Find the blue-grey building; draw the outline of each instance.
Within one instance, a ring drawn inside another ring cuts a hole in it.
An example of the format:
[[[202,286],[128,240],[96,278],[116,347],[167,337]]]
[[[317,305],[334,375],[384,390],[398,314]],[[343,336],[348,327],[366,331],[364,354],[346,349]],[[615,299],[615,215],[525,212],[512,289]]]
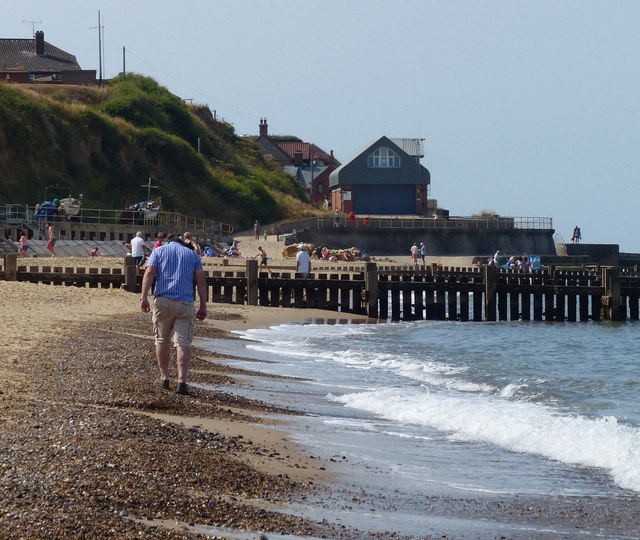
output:
[[[425,214],[427,210],[427,198],[429,193],[430,175],[429,170],[420,164],[420,160],[424,155],[423,139],[393,139],[383,136],[370,144],[350,160],[333,171],[329,178],[329,187],[332,193],[332,207],[338,211],[348,213],[352,211],[359,215],[366,214],[400,215],[407,214]]]

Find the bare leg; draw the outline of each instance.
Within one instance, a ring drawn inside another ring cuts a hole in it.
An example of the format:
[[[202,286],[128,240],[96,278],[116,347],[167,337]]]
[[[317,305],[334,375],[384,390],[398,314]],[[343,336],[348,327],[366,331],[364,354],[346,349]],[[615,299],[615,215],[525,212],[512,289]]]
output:
[[[191,347],[176,346],[177,358],[178,383],[186,383],[189,369],[190,368],[191,352]]]
[[[170,356],[170,344],[164,344],[162,345],[156,345],[156,355],[159,369],[160,369],[161,377],[164,381],[169,379],[169,372],[168,368]]]

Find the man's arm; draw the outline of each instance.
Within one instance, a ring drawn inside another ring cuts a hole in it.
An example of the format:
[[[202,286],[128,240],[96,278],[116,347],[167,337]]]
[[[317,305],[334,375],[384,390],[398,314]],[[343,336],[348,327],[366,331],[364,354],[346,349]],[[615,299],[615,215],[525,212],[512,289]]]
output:
[[[200,270],[195,270],[195,281],[197,292],[199,299],[199,307],[196,314],[196,318],[199,320],[204,320],[207,316],[207,309],[206,305],[207,295],[207,290],[205,277],[203,269],[198,269]]]
[[[147,297],[156,275],[156,267],[151,266],[147,266],[143,278],[141,293],[140,304],[141,310],[144,312],[150,312],[150,305]]]

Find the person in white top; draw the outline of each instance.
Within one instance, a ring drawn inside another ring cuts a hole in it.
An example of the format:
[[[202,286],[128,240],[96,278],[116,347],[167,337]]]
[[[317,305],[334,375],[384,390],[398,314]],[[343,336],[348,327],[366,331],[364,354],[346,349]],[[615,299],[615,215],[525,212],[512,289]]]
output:
[[[137,268],[141,269],[143,265],[145,260],[145,256],[147,252],[147,248],[144,242],[143,233],[139,230],[129,244],[125,244],[131,251],[131,255],[134,259],[134,263]]]
[[[304,248],[304,244],[298,244],[298,252],[296,256],[296,273],[306,274],[310,273],[311,269],[311,259],[309,254]]]
[[[416,243],[414,242],[410,249],[411,257],[412,255],[413,264],[416,265],[418,264],[418,255],[419,249]]]

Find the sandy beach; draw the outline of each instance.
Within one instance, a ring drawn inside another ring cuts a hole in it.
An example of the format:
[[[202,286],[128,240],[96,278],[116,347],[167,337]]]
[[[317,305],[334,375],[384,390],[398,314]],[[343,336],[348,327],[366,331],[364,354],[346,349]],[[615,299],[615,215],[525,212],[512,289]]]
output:
[[[188,398],[160,388],[153,350],[150,315],[140,313],[136,295],[113,289],[83,289],[0,281],[0,307],[8,316],[0,365],[0,431],[2,462],[0,481],[0,529],[3,537],[20,538],[129,537],[200,537],[187,529],[189,523],[226,526],[240,529],[337,536],[343,532],[273,511],[292,497],[302,497],[314,485],[331,477],[325,464],[302,453],[275,426],[261,427],[270,412],[289,412],[229,394],[195,389]],[[324,312],[217,305],[210,308],[210,319],[198,324],[197,335],[222,337],[226,330],[328,315]],[[221,385],[229,383],[234,372],[210,362],[212,354],[195,348],[191,381]]]
[[[160,387],[153,346],[150,315],[139,312],[137,295],[114,289],[96,289],[0,282],[0,308],[7,314],[0,365],[0,468],[0,538],[259,538],[255,536],[204,532],[202,527],[262,533],[273,539],[278,534],[331,538],[406,538],[393,532],[368,532],[363,509],[359,529],[319,518],[307,519],[285,512],[290,503],[316,504],[321,517],[322,506],[332,501],[336,470],[331,463],[313,456],[289,437],[282,419],[297,412],[237,395],[233,390],[249,372],[216,364],[216,354],[195,347],[191,376],[194,394],[184,397]],[[564,530],[599,530],[607,536],[633,538],[638,526],[638,504],[635,497],[611,507],[606,500],[577,500],[569,498],[506,499],[451,498],[427,495],[420,503],[421,512],[436,522],[440,534],[419,538],[542,538],[539,526],[560,527]],[[325,311],[210,304],[210,318],[197,325],[196,336],[231,340],[230,330],[330,318],[335,314]],[[487,520],[524,525],[517,535],[493,533],[488,536]],[[468,534],[449,536],[448,525],[454,520],[468,520]],[[361,500],[363,506],[393,507],[389,499]],[[198,384],[211,385],[225,390],[203,390]],[[76,262],[59,259],[55,262],[72,267]],[[527,534],[528,522],[538,527]]]

